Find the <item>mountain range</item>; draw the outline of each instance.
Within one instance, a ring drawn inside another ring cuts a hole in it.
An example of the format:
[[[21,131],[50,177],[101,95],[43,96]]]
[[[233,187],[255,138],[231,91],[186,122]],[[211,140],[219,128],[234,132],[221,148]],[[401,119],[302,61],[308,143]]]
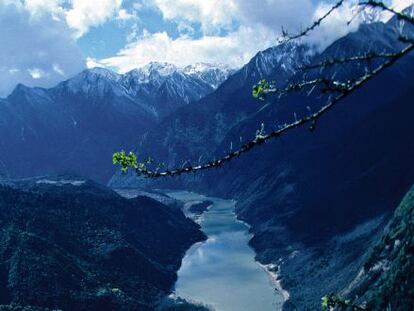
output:
[[[111,154],[123,148],[130,149],[135,147],[145,133],[166,116],[178,108],[211,92],[232,72],[228,67],[198,64],[181,69],[169,64],[151,63],[145,67],[120,75],[106,69],[98,68],[86,70],[74,77],[50,89],[30,88],[20,84],[14,90],[6,99],[0,99],[0,131],[2,138],[0,142],[0,173],[13,177],[35,176],[39,174],[51,174],[70,171],[84,175],[103,183],[107,182],[114,172],[111,160]]]
[[[153,181],[143,180],[133,174],[115,174],[111,161],[112,153],[121,149],[138,151],[140,159],[150,156],[171,166],[202,162],[211,158],[217,158],[256,136],[257,130],[269,131],[319,108],[326,96],[319,88],[261,102],[251,97],[252,86],[262,79],[270,80],[280,87],[317,76],[346,80],[365,73],[366,68],[377,64],[382,60],[375,60],[369,63],[358,62],[303,72],[300,68],[304,65],[334,58],[340,58],[371,51],[392,52],[404,46],[397,38],[402,33],[414,35],[414,30],[395,18],[386,23],[378,22],[361,25],[357,30],[339,39],[320,53],[300,42],[287,42],[260,52],[246,65],[234,72],[228,68],[203,64],[180,68],[167,64],[152,63],[145,67],[121,75],[99,68],[88,70],[50,89],[30,88],[20,85],[5,99],[0,100],[0,171],[7,176],[28,176],[49,174],[69,170],[105,184],[110,178],[110,187],[183,188],[237,200],[236,211],[238,217],[250,225],[253,236],[250,242],[260,262],[272,266],[290,297],[283,307],[287,310],[314,310],[319,308],[321,296],[331,292],[340,292],[354,299],[354,292],[363,297],[375,296],[376,263],[385,259],[392,263],[405,261],[395,253],[400,250],[407,252],[410,246],[400,246],[401,239],[410,244],[410,237],[399,237],[398,242],[392,232],[407,232],[407,226],[400,230],[395,221],[401,219],[410,224],[412,217],[404,201],[397,211],[404,209],[403,215],[393,213],[413,183],[414,133],[412,114],[414,57],[412,53],[371,81],[344,101],[334,110],[316,123],[316,131],[297,129],[252,152],[223,168],[195,176]],[[389,286],[383,291],[392,289],[395,280],[385,279]],[[8,188],[3,190],[15,197],[21,195]],[[393,252],[389,250],[390,241],[398,244]],[[170,274],[166,279],[165,288],[172,282]],[[372,310],[382,310],[381,301]],[[37,183],[34,192],[42,191]],[[393,237],[386,238],[390,231]]]
[[[110,184],[114,186],[183,187],[237,200],[236,211],[239,218],[250,224],[254,236],[250,242],[261,262],[274,266],[282,284],[290,293],[290,300],[283,306],[287,310],[315,310],[320,308],[320,297],[331,292],[339,292],[351,284],[357,288],[357,277],[369,255],[368,251],[383,237],[383,230],[401,199],[413,184],[414,132],[412,120],[413,108],[411,104],[413,96],[414,55],[411,53],[340,104],[336,109],[317,123],[316,131],[310,132],[305,129],[297,129],[217,170],[193,176],[150,182],[131,176],[115,175]],[[194,104],[181,108],[158,124],[146,137],[139,150],[171,166],[180,166],[186,163],[195,164],[211,158],[219,158],[241,144],[255,137],[257,130],[264,128],[265,133],[319,108],[326,96],[316,88],[311,92],[299,92],[280,98],[271,99],[263,103],[254,100],[251,95],[252,85],[263,78],[273,82],[279,87],[318,76],[346,80],[364,74],[367,67],[379,64],[379,59],[367,64],[359,62],[303,72],[297,69],[308,63],[362,54],[375,48],[375,52],[392,52],[404,46],[398,39],[401,33],[414,36],[414,29],[394,18],[386,23],[378,22],[361,25],[357,31],[340,38],[322,52],[315,54],[304,45],[288,43],[259,53],[244,67],[234,74],[215,91]],[[379,304],[373,310],[383,310]]]

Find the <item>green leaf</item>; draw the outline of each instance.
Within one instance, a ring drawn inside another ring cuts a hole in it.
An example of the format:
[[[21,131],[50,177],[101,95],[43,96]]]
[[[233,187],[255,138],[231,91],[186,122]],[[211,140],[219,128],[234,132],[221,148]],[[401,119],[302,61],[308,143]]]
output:
[[[266,80],[262,79],[263,80],[260,80],[258,84],[254,85],[252,89],[252,96],[261,100],[264,100],[269,90],[270,86],[268,82]]]
[[[121,151],[113,154],[112,161],[113,159],[113,164],[119,164],[121,167],[121,172],[125,173],[127,172],[129,168],[138,168],[137,156],[133,152],[129,152],[129,154],[126,154],[125,151]]]
[[[330,301],[328,296],[323,296],[321,299],[321,305],[323,310],[327,310],[329,306],[329,301]]]

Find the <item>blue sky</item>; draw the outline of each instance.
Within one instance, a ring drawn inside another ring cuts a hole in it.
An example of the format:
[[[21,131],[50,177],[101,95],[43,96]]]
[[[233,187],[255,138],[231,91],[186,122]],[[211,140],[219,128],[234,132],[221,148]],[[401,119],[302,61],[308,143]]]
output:
[[[292,32],[297,31],[325,12],[331,6],[332,0],[143,0],[0,0],[0,57],[0,97],[8,95],[18,82],[31,86],[49,87],[76,74],[86,68],[96,66],[106,67],[122,73],[144,65],[150,61],[168,62],[183,66],[196,62],[223,63],[235,68],[241,67],[258,51],[276,44],[282,26]],[[358,27],[358,18],[349,27],[345,23],[356,14],[352,4],[355,0],[350,1],[318,31],[307,40],[318,48],[323,48],[337,38]],[[390,0],[395,7],[400,9],[414,2],[414,0]]]

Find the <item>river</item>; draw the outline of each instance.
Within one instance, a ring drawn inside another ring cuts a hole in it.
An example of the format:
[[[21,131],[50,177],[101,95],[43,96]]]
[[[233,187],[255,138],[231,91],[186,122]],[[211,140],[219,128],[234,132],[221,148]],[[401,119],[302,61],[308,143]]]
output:
[[[187,251],[178,274],[178,279],[175,286],[175,295],[190,301],[202,303],[218,311],[256,311],[281,310],[283,299],[282,295],[276,291],[269,274],[254,259],[255,253],[247,244],[252,235],[249,234],[247,225],[237,220],[234,211],[235,201],[208,197],[188,192],[169,192],[168,195],[176,199],[186,202],[204,200],[209,200],[213,202],[212,207],[202,215],[199,221],[203,231],[209,238],[204,242],[195,244]]]

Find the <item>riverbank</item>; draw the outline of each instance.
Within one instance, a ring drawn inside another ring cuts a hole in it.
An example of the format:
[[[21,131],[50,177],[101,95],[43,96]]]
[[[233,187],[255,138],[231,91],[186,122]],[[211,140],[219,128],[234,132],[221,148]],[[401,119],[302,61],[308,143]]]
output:
[[[175,199],[181,200],[186,204],[191,201],[209,200],[213,203],[209,209],[202,214],[200,221],[201,229],[208,237],[206,241],[192,246],[187,252],[178,274],[175,290],[176,295],[189,301],[196,301],[220,311],[281,310],[284,302],[286,293],[275,291],[277,287],[277,278],[255,261],[255,253],[248,243],[252,236],[249,232],[249,226],[237,219],[234,211],[235,201],[207,197],[192,193],[179,191],[181,192],[166,192]]]
[[[254,249],[254,248],[249,245],[249,247],[255,252],[256,256],[255,255],[256,260],[255,261],[268,275],[272,285],[274,286],[276,292],[278,292],[283,298],[283,303],[287,302],[289,300],[290,296],[289,292],[285,289],[283,287],[281,283],[280,277],[281,277],[279,272],[280,270],[280,266],[272,263],[268,264],[264,264],[257,260],[257,254]],[[236,213],[236,220],[243,224],[248,228],[249,232],[251,232],[250,228],[252,227],[246,222],[238,218]],[[254,237],[254,233],[250,233],[250,240]],[[232,201],[236,204],[235,200]]]
[[[256,261],[258,265],[264,269],[268,274],[270,278],[272,283],[275,287],[276,291],[281,294],[285,302],[289,300],[290,296],[289,292],[283,288],[280,279],[280,274],[275,271],[280,271],[280,266],[273,264],[263,264],[258,261]]]

